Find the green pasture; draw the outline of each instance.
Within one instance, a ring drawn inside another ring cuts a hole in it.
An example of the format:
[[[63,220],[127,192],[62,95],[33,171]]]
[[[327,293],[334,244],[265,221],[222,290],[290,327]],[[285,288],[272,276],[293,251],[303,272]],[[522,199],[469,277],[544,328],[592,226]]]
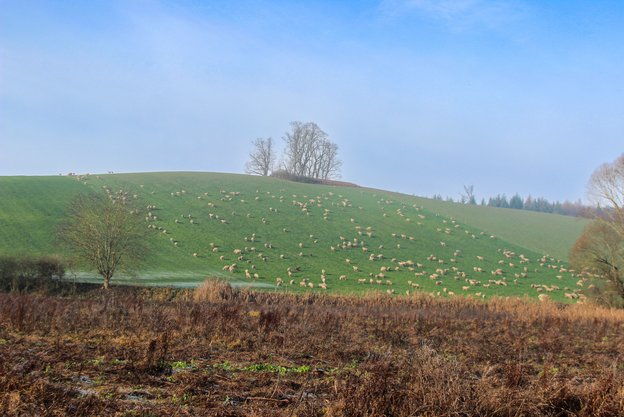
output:
[[[480,297],[538,295],[537,285],[552,298],[562,301],[565,293],[578,289],[577,280],[557,258],[563,259],[582,227],[581,221],[563,216],[452,204],[371,189],[304,184],[268,178],[231,174],[178,172],[98,175],[75,177],[0,177],[0,254],[32,254],[63,253],[55,242],[55,231],[72,196],[86,191],[107,192],[126,191],[141,211],[141,219],[150,230],[151,255],[142,270],[132,277],[118,277],[116,282],[192,286],[208,276],[225,278],[237,283],[294,291],[321,291],[347,293],[378,291],[400,293],[419,291]],[[95,280],[95,275],[79,270],[78,279]],[[320,289],[323,274],[327,289]],[[314,288],[299,284],[306,279]],[[277,277],[285,283],[275,288]],[[223,268],[234,264],[231,272]]]
[[[467,205],[423,198],[415,199],[425,208],[445,216],[460,217],[467,223],[479,228],[492,231],[502,238],[540,253],[545,253],[566,261],[570,249],[589,221],[586,219],[547,213],[534,212],[525,210],[510,209],[482,206]]]

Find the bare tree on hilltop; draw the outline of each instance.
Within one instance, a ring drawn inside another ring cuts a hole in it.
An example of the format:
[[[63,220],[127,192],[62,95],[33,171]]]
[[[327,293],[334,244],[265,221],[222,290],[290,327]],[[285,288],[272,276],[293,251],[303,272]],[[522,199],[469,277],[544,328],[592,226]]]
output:
[[[474,192],[474,185],[470,185],[470,186],[465,185],[463,186],[464,190],[464,195],[463,193],[461,197],[461,201],[463,204],[467,204],[476,205],[476,200]]]
[[[330,179],[339,177],[342,163],[337,157],[338,151],[338,146],[330,141],[327,134],[315,123],[311,122],[304,123],[296,121],[291,123],[291,130],[285,133],[284,140],[285,144],[283,168],[288,172],[293,175],[324,179]]]
[[[306,177],[325,180],[339,178],[342,163],[338,158],[338,145],[330,141],[327,134],[314,122],[303,123],[296,121],[290,123],[290,130],[286,132],[283,138],[285,146],[280,169],[281,174],[285,173],[295,177]],[[246,165],[246,173],[253,174],[267,176],[273,169],[276,155],[273,144],[272,138],[266,139],[256,139],[253,143],[254,148]]]
[[[250,159],[246,165],[246,172],[250,174],[255,174],[265,176],[269,175],[273,168],[275,160],[275,152],[273,146],[272,137],[267,139],[259,138],[252,142],[254,149],[249,155]]]

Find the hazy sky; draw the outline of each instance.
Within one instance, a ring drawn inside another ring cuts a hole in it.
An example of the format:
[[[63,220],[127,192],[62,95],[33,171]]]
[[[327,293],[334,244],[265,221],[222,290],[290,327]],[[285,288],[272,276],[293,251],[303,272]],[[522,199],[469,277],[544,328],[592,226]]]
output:
[[[56,1],[0,0],[0,175],[189,170],[242,172],[253,138],[271,136],[279,142],[291,121],[314,121],[339,145],[344,179],[364,185],[423,195],[459,196],[464,184],[474,184],[477,197],[516,192],[555,199],[584,198],[587,178],[599,164],[613,160],[624,151],[624,1],[439,0],[319,1]]]

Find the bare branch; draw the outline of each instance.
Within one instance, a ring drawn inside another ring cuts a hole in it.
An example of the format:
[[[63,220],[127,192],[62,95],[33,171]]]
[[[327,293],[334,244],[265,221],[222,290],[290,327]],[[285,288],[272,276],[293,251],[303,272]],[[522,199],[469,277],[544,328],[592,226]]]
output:
[[[265,139],[259,138],[252,142],[254,148],[249,156],[250,160],[246,163],[246,173],[267,176],[273,168],[275,161],[275,155],[272,138]]]
[[[288,172],[295,175],[324,179],[334,178],[338,177],[341,165],[341,161],[337,157],[337,153],[338,149],[337,145],[330,142],[327,135],[319,126],[312,122],[304,123],[296,121],[291,123],[291,130],[285,134],[284,138],[285,146],[283,168]]]
[[[68,218],[59,230],[59,238],[72,252],[76,258],[89,267],[94,269],[103,277],[104,287],[108,288],[110,280],[119,269],[128,270],[142,260],[146,255],[147,250],[146,243],[147,232],[139,217],[138,211],[129,206],[123,195],[113,196],[105,196],[97,194],[85,194],[79,196],[71,202],[68,211]]]

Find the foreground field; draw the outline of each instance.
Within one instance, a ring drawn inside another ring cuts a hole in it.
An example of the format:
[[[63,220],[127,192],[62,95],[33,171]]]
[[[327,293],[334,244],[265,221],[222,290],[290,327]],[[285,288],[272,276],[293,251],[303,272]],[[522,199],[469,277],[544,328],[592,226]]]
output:
[[[0,254],[47,254],[59,251],[54,238],[56,225],[62,220],[71,197],[81,192],[122,193],[139,207],[141,220],[151,233],[152,255],[135,277],[116,276],[113,281],[134,284],[196,286],[207,276],[223,277],[243,285],[303,292],[355,293],[378,292],[397,294],[424,292],[438,296],[459,295],[481,298],[496,296],[537,297],[541,292],[558,301],[575,301],[581,297],[580,291],[590,284],[576,276],[555,253],[564,254],[574,241],[582,225],[577,219],[554,215],[451,204],[363,188],[304,184],[253,176],[207,173],[146,173],[69,177],[0,177],[0,226],[4,227],[0,240]],[[77,275],[80,280],[95,281],[97,277],[83,270]]]
[[[487,303],[462,299],[439,300],[430,297],[402,298],[345,298],[310,294],[298,295],[253,293],[214,283],[199,288],[195,293],[187,290],[118,288],[105,293],[97,289],[74,299],[0,293],[0,415],[149,416],[164,415],[249,416],[449,416],[454,415],[471,416],[609,416],[624,415],[624,313],[587,307],[494,300]]]

